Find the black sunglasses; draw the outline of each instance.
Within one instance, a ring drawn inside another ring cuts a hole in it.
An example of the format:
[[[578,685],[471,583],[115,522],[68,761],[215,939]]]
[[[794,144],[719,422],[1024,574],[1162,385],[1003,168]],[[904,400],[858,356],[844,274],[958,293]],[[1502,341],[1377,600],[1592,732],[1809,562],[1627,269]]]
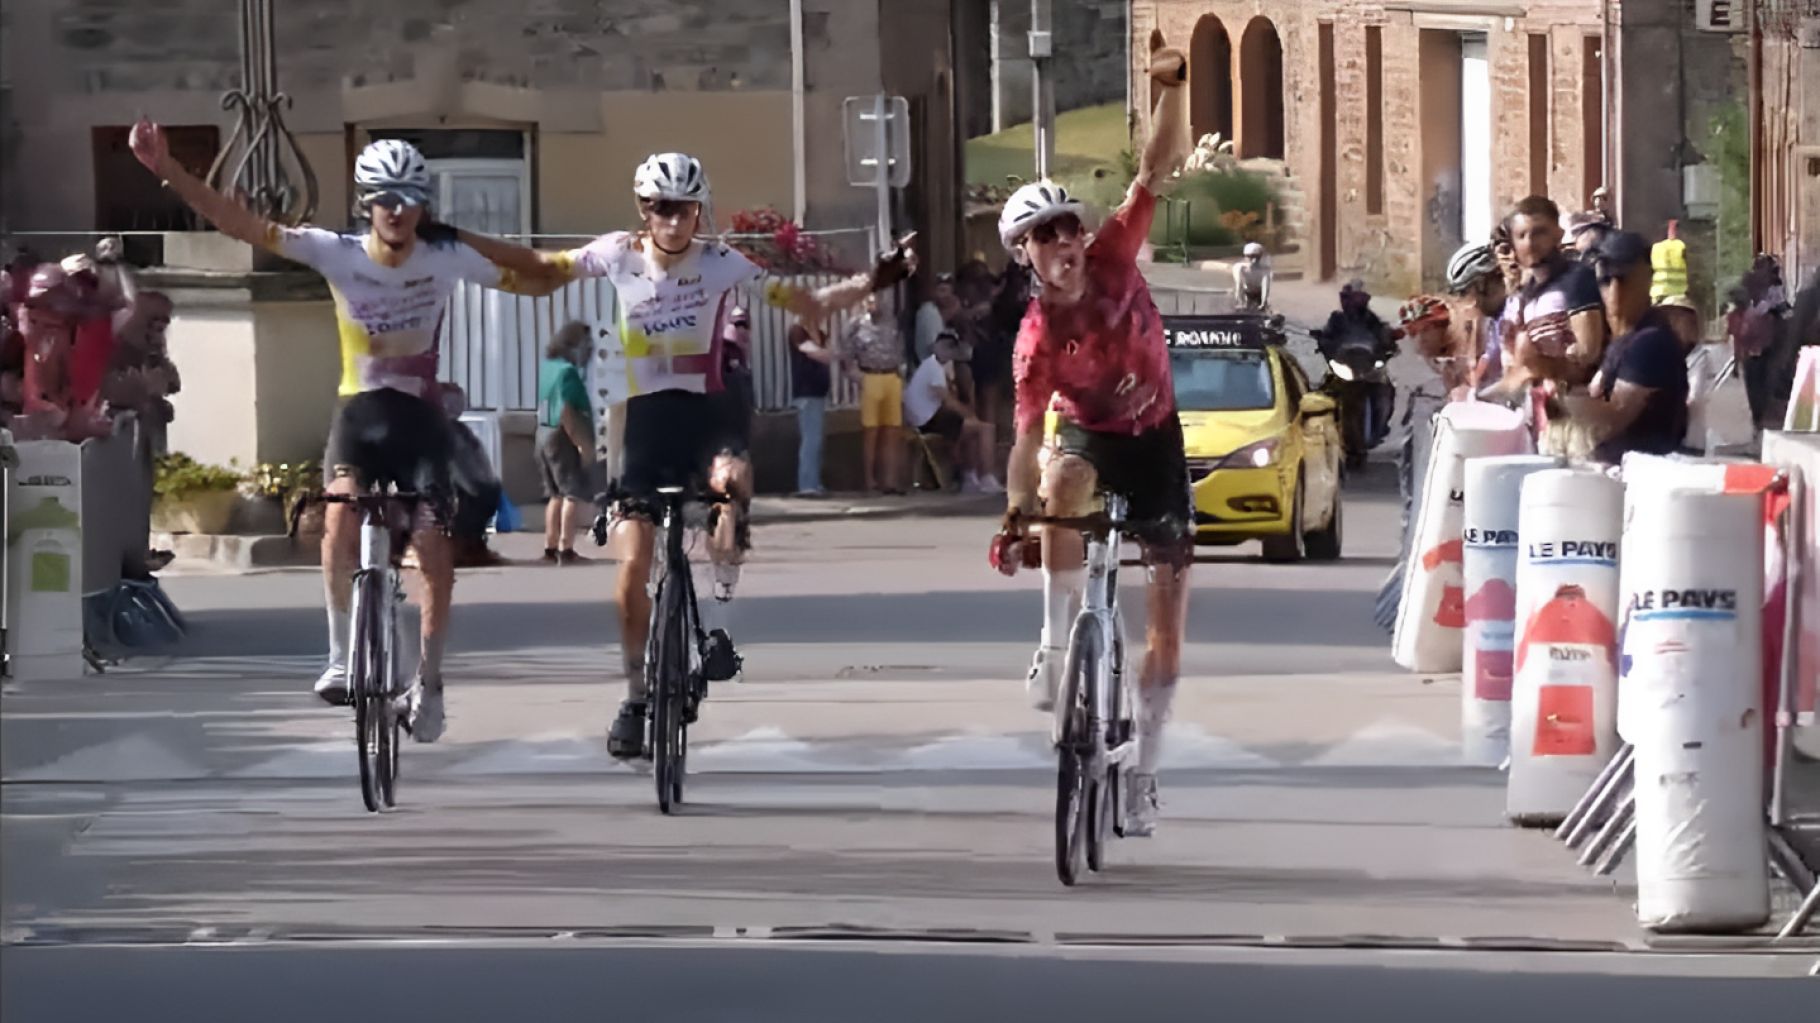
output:
[[[1030,238],[1039,244],[1047,245],[1054,243],[1059,237],[1072,238],[1080,236],[1084,229],[1080,220],[1076,215],[1068,214],[1038,225],[1030,231]]]
[[[403,207],[415,207],[418,202],[402,193],[394,191],[383,191],[363,197],[362,204],[368,206],[377,205],[394,212]]]
[[[699,208],[699,203],[684,200],[664,199],[643,200],[643,206],[645,210],[661,218],[669,219],[684,216]]]

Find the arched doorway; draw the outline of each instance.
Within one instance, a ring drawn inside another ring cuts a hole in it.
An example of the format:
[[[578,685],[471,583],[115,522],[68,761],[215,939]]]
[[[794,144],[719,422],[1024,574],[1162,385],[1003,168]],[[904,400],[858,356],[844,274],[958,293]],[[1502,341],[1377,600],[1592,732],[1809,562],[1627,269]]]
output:
[[[1283,53],[1280,38],[1272,22],[1267,17],[1257,16],[1247,25],[1241,41],[1239,88],[1240,100],[1237,151],[1242,158],[1283,158],[1285,151]]]
[[[1193,140],[1197,141],[1206,134],[1215,133],[1228,140],[1233,139],[1232,64],[1231,41],[1223,24],[1217,16],[1209,14],[1200,18],[1194,27],[1189,54],[1190,116]]]

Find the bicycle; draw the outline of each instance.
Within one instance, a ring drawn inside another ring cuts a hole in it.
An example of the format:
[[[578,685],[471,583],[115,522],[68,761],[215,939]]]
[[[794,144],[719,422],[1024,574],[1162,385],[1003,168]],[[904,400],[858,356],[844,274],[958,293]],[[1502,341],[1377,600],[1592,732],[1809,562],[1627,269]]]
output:
[[[1076,517],[1033,515],[1024,520],[1033,525],[1080,530],[1087,538],[1087,575],[1080,611],[1071,630],[1061,686],[1055,701],[1055,742],[1058,758],[1055,852],[1058,877],[1065,886],[1074,886],[1084,866],[1095,874],[1102,869],[1106,835],[1124,837],[1127,814],[1124,799],[1128,763],[1135,754],[1134,699],[1126,678],[1124,629],[1118,607],[1117,576],[1128,505],[1124,497],[1108,493],[1101,513]]]
[[[703,631],[684,534],[691,528],[711,528],[712,516],[730,500],[723,494],[661,486],[652,497],[612,491],[596,499],[604,509],[618,505],[621,515],[644,514],[660,525],[660,535],[654,547],[650,584],[653,602],[645,659],[647,713],[643,759],[652,762],[660,812],[671,815],[683,802],[686,771],[688,727],[696,721],[710,681],[724,681],[737,675],[742,663],[723,631]],[[612,517],[604,512],[594,521],[593,536],[597,546],[605,546]],[[699,523],[691,512],[704,508],[710,513]]]
[[[419,508],[434,499],[391,486],[350,494],[319,493],[300,498],[291,512],[290,533],[294,538],[304,509],[311,503],[353,505],[361,514],[359,566],[355,573],[350,607],[349,672],[349,700],[355,711],[355,730],[363,802],[370,813],[395,807],[403,715],[393,705],[399,693],[398,613],[404,599],[400,567]]]

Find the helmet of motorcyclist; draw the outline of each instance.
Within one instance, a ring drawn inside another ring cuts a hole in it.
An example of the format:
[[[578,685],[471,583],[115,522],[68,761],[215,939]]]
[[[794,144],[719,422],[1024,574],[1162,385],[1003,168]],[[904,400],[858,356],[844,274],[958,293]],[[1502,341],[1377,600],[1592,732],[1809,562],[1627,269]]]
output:
[[[1450,259],[1446,274],[1448,290],[1455,295],[1463,294],[1479,279],[1501,273],[1494,250],[1490,244],[1480,243],[1469,243],[1458,250]]]
[[[1027,184],[1017,189],[1006,203],[999,219],[999,233],[1003,246],[1009,251],[1015,251],[1028,233],[1040,225],[1070,215],[1084,221],[1085,206],[1060,185],[1047,180]]]
[[[408,205],[428,206],[431,178],[427,163],[419,150],[409,142],[397,139],[381,139],[368,145],[357,158],[354,175],[358,199],[363,203],[371,198],[386,194],[394,195]]]

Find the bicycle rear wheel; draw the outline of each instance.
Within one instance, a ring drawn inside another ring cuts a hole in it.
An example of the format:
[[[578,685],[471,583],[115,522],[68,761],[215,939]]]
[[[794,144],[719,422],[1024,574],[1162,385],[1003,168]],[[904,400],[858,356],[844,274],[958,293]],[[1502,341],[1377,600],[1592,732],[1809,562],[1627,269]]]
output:
[[[657,640],[654,663],[656,667],[651,693],[654,772],[660,811],[669,815],[682,803],[686,768],[686,739],[685,704],[689,696],[688,663],[686,640],[685,591],[675,574],[678,569],[672,565],[669,576],[661,583],[656,603]],[[688,572],[686,561],[679,571]]]
[[[1063,715],[1057,747],[1058,760],[1057,801],[1055,820],[1055,860],[1059,880],[1066,886],[1074,886],[1083,868],[1097,863],[1098,857],[1093,834],[1094,807],[1101,794],[1093,774],[1091,722],[1096,669],[1103,643],[1097,623],[1085,616],[1077,623],[1070,645],[1057,711]]]
[[[387,709],[377,695],[384,685],[383,652],[376,609],[378,592],[373,572],[362,572],[356,575],[350,614],[352,624],[349,655],[349,690],[355,710],[356,741],[363,802],[369,812],[379,812],[384,801],[380,778],[382,770],[381,738],[387,717]]]

